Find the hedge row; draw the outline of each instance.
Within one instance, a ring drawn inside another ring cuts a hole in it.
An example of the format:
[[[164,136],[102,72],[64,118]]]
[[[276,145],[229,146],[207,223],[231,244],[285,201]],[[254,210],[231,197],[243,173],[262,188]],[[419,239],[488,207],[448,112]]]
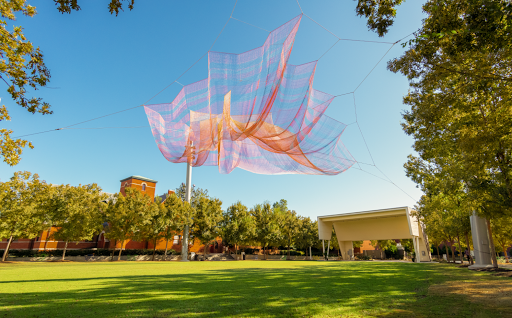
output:
[[[245,254],[259,254],[261,250],[259,249],[247,248],[239,250],[245,252]],[[290,250],[290,256],[304,256],[307,254],[306,253],[302,251]],[[288,251],[286,250],[279,250],[277,254],[278,255],[288,255]],[[317,256],[322,256],[322,255],[321,251],[316,251],[314,249],[312,255]],[[272,251],[271,254],[275,255]]]
[[[9,250],[9,257],[53,257],[62,256],[64,250],[49,250],[45,251],[27,250]],[[84,256],[88,255],[103,256],[109,256],[113,253],[117,254],[120,250],[102,249],[93,250],[89,249],[83,249],[79,250],[66,250],[66,256]],[[122,255],[153,255],[153,250],[149,249],[128,249],[122,251]],[[180,255],[180,253],[172,249],[168,249],[168,255]],[[156,255],[165,255],[165,250],[156,250]],[[0,255],[3,255],[4,250],[0,250]]]

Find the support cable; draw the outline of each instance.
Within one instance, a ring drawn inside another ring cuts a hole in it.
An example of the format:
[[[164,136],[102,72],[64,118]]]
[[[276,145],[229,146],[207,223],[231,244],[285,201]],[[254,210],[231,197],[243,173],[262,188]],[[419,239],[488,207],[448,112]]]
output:
[[[265,29],[249,23],[233,17],[230,18],[246,24],[262,30],[267,32],[269,33],[271,32]]]
[[[304,13],[300,5],[298,0],[296,0],[298,6],[302,14]]]
[[[296,1],[302,14],[335,37],[337,38],[337,41],[318,58],[317,61],[324,57],[339,41],[349,41],[375,43],[388,44],[392,45],[359,84],[352,92],[336,95],[334,96],[337,97],[352,94],[354,101],[354,106],[356,121],[346,126],[349,126],[355,123],[357,125],[366,147],[372,161],[372,164],[365,163],[355,160],[359,167],[360,168],[352,167],[392,184],[412,199],[415,200],[415,199],[398,186],[386,175],[377,167],[359,124],[357,114],[357,106],[355,100],[355,93],[358,89],[395,45],[411,35],[415,33],[414,32],[395,42],[391,42],[364,40],[350,39],[341,38],[331,31],[303,12],[303,11],[298,0]],[[81,124],[110,116],[138,108],[143,106],[166,90],[168,88],[175,83],[177,83],[182,86],[185,86],[177,80],[182,77],[209,53],[225,29],[230,20],[233,19],[246,24],[252,26],[270,33],[270,31],[233,17],[233,16],[238,0],[236,0],[230,15],[223,27],[208,50],[186,70],[173,81],[141,105],[136,106],[94,118],[70,125],[60,128],[14,137],[12,138],[19,138],[61,130],[82,129],[88,130],[99,129],[120,129],[143,128],[150,127],[148,126],[114,127],[75,128],[69,128]],[[359,164],[374,166],[387,180],[369,172],[363,169]]]
[[[396,43],[389,48],[381,58],[370,71],[365,77],[354,90],[353,92],[355,92],[363,83],[369,76],[379,64],[389,52],[394,46]]]
[[[328,50],[324,52],[317,60],[318,61],[332,49],[340,40],[339,39],[328,49],[326,49]]]
[[[208,54],[215,44],[231,19],[237,4],[238,0],[236,0],[231,13],[229,17],[223,27],[206,53],[205,53],[180,75],[177,78],[164,88],[141,105],[136,106],[115,112],[100,116],[74,124],[55,129],[40,132],[18,136],[12,138],[19,138],[39,134],[60,130],[85,123],[110,116],[138,108],[143,106],[160,94],[176,82],[188,72],[193,67]]]
[[[75,128],[63,128],[63,130],[85,130],[104,129],[125,129],[144,128],[149,128],[151,127],[146,125],[144,126],[135,126],[117,127],[93,127]]]

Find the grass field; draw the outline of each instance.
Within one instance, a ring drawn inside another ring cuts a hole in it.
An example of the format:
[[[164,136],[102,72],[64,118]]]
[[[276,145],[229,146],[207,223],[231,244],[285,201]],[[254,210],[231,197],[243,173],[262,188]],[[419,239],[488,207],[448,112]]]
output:
[[[31,263],[25,262],[0,264],[0,317],[253,317],[488,317],[512,317],[512,279],[492,276],[488,273],[473,272],[453,265],[373,262],[257,261],[234,262],[124,262],[102,263]]]

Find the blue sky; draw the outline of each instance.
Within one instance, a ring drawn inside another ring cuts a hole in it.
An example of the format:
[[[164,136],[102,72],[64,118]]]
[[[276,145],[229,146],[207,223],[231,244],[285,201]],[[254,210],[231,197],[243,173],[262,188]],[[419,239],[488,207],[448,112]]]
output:
[[[122,12],[116,17],[109,14],[105,1],[79,1],[82,11],[61,15],[52,1],[29,1],[37,7],[38,15],[32,18],[19,17],[15,24],[23,26],[28,39],[41,48],[52,76],[49,87],[40,89],[37,94],[52,105],[53,115],[32,115],[17,106],[4,91],[0,94],[12,117],[12,122],[1,122],[2,127],[13,129],[15,136],[62,127],[142,104],[171,83],[207,51],[230,16],[235,1],[136,1],[134,10]],[[395,45],[355,93],[336,98],[327,111],[328,115],[347,124],[355,122],[354,95],[359,124],[371,153],[367,149],[357,125],[349,125],[341,139],[356,159],[363,163],[375,163],[393,182],[414,198],[412,199],[392,184],[372,175],[384,178],[377,169],[369,165],[360,164],[369,174],[353,168],[337,176],[284,175],[257,175],[237,168],[229,175],[219,174],[217,167],[198,167],[193,170],[193,183],[223,201],[224,208],[238,200],[249,206],[268,200],[272,202],[286,198],[290,207],[302,215],[314,218],[321,215],[409,205],[413,206],[421,193],[405,175],[403,165],[414,141],[404,134],[400,126],[402,112],[407,106],[402,104],[402,97],[408,92],[407,78],[386,70],[386,62],[404,53],[401,45]],[[169,163],[161,154],[156,146],[143,109],[139,108],[79,125],[73,128],[124,127],[145,126],[131,129],[76,129],[59,131],[27,137],[36,148],[25,150],[21,163],[13,167],[0,162],[0,180],[7,180],[16,171],[25,170],[39,174],[42,179],[55,184],[77,184],[97,183],[107,192],[119,192],[120,180],[131,175],[139,175],[157,180],[157,193],[163,193],[185,181],[186,165]],[[301,0],[303,12],[341,38],[394,42],[418,29],[424,16],[421,10],[422,1],[408,1],[398,9],[397,19],[389,34],[382,38],[367,29],[365,19],[355,16],[355,1],[312,1]],[[391,44],[339,41],[318,63],[314,85],[316,89],[335,95],[352,92],[390,48]],[[271,31],[301,13],[296,0],[260,1],[239,0],[232,17]],[[308,18],[303,17],[289,63],[300,64],[316,60],[337,41],[335,37]],[[213,51],[240,53],[262,45],[268,33],[258,28],[231,19],[213,47]],[[207,61],[205,57],[179,80],[183,85],[207,78]],[[182,87],[174,83],[149,103],[171,102]]]

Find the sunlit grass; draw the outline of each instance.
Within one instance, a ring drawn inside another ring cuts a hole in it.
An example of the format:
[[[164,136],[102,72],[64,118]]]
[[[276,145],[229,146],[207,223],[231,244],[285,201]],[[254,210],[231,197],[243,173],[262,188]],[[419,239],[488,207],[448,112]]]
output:
[[[270,316],[325,317],[408,316],[421,317],[470,317],[476,315],[483,317],[504,317],[508,308],[497,308],[474,302],[456,293],[444,294],[428,292],[429,286],[454,281],[492,280],[499,284],[512,281],[510,278],[497,278],[485,273],[476,273],[450,265],[401,263],[364,262],[266,261],[241,261],[237,262],[140,262],[84,263],[13,263],[0,265],[0,317],[211,317]]]

